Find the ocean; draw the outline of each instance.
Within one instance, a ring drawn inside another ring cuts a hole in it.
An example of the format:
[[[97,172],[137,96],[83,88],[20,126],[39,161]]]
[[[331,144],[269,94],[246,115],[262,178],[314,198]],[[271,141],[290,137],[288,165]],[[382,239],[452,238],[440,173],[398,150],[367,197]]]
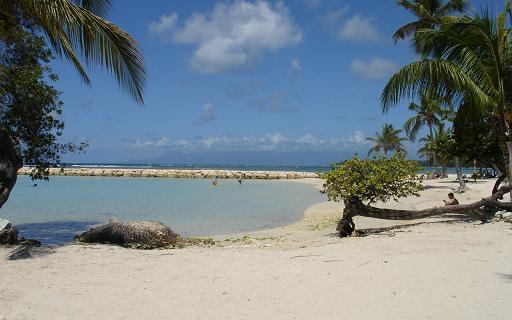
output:
[[[106,222],[113,217],[123,221],[136,220],[153,220],[162,222],[183,236],[204,236],[244,232],[290,224],[302,218],[305,210],[313,204],[325,201],[326,197],[311,185],[290,181],[245,180],[241,186],[236,180],[222,180],[220,186],[214,187],[211,180],[205,179],[116,178],[102,177],[50,177],[50,181],[32,181],[28,176],[19,176],[18,181],[8,201],[0,211],[0,217],[8,219],[18,227],[22,236],[41,240],[45,244],[57,244],[72,241],[75,235],[97,224]]]

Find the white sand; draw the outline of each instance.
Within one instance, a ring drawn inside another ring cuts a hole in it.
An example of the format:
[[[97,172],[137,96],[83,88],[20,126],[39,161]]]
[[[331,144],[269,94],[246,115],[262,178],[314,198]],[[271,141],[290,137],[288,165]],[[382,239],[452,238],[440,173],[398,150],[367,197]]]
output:
[[[341,205],[319,204],[306,211],[306,220],[287,227],[249,233],[247,238],[232,235],[217,246],[208,248],[196,247],[174,250],[137,251],[111,246],[89,245],[72,245],[34,252],[32,259],[10,261],[6,259],[13,249],[0,248],[0,319],[287,319],[512,319],[512,225],[501,222],[482,225],[476,222],[436,223],[417,225],[392,233],[361,238],[339,239],[335,237],[332,216],[341,209]],[[440,202],[455,184],[441,181],[426,184],[431,187],[424,191],[421,198],[411,198],[388,207],[421,208]],[[461,203],[472,201],[488,194],[493,181],[469,185],[474,189],[458,198]],[[355,223],[359,228],[398,224],[394,222],[358,218]],[[219,241],[228,237],[215,237]]]

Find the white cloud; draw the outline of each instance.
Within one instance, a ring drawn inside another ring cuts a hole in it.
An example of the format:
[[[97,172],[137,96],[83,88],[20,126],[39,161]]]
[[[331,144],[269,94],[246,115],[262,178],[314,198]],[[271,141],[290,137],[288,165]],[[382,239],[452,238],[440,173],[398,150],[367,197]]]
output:
[[[157,147],[163,147],[171,145],[170,141],[167,137],[163,137],[161,138],[152,140],[142,141],[138,140],[131,144],[134,149],[152,148]]]
[[[313,134],[307,133],[297,138],[290,138],[278,132],[274,133],[267,133],[260,137],[250,136],[221,136],[201,137],[190,139],[183,139],[172,141],[164,137],[160,139],[142,142],[138,140],[131,146],[136,149],[162,147],[166,151],[189,152],[224,151],[325,151],[356,150],[366,143],[365,139],[366,137],[361,131],[355,131],[352,135],[342,138],[336,138],[326,139],[315,137]]]
[[[297,73],[302,70],[302,68],[301,63],[299,58],[292,58],[290,62],[290,66],[289,70],[290,74],[293,74]]]
[[[367,138],[361,131],[357,130],[356,130],[349,139],[349,143],[350,142],[357,144],[366,144],[369,142],[365,139]]]
[[[206,122],[214,120],[216,117],[216,111],[214,106],[210,103],[207,103],[202,107],[201,112],[200,119],[202,122]]]
[[[372,19],[363,16],[359,14],[356,14],[344,22],[339,30],[338,34],[339,40],[345,40],[359,42],[376,42],[380,40],[380,36],[377,30],[372,23]]]
[[[148,28],[150,32],[150,33],[155,34],[164,35],[162,34],[167,34],[174,31],[176,28],[178,20],[178,16],[176,13],[172,13],[169,15],[162,15],[159,19],[158,21],[153,21],[148,24]]]
[[[394,73],[397,69],[397,65],[391,60],[377,57],[369,61],[365,61],[358,59],[354,60],[351,65],[351,69],[354,74],[370,79],[379,79],[388,77]]]
[[[260,58],[263,53],[274,51],[297,44],[302,41],[302,33],[296,26],[288,10],[282,2],[278,2],[273,6],[266,1],[261,0],[256,2],[243,1],[239,0],[231,4],[217,3],[211,12],[194,14],[187,19],[181,27],[173,26],[175,14],[168,16],[161,17],[159,21],[150,23],[150,30],[176,43],[198,45],[190,59],[191,66],[198,71],[204,73],[220,73],[242,69],[252,64]]]

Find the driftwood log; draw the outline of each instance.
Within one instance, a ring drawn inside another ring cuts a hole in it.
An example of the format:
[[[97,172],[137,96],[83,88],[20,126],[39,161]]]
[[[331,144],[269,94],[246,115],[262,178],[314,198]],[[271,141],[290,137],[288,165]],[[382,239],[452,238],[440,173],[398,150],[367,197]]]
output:
[[[149,249],[173,246],[177,243],[179,236],[168,227],[162,223],[150,221],[132,222],[124,223],[116,221],[112,221],[107,224],[91,229],[75,237],[75,242],[90,243],[99,243],[120,245],[125,247],[141,249]]]
[[[345,205],[342,217],[338,223],[337,228],[340,237],[346,237],[351,235],[355,230],[355,225],[352,218],[356,216],[361,216],[380,219],[395,220],[412,220],[452,213],[462,213],[471,215],[485,222],[486,218],[484,211],[486,209],[512,210],[512,206],[510,202],[501,202],[497,199],[503,199],[503,196],[511,191],[512,187],[506,186],[501,188],[491,196],[470,204],[437,207],[419,210],[405,210],[377,208],[372,206],[363,204],[359,198],[355,197],[344,201]]]

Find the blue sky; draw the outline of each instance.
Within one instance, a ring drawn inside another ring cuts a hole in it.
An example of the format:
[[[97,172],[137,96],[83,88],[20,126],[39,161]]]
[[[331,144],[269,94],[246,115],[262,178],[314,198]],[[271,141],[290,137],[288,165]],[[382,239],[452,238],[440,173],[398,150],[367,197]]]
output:
[[[54,63],[54,71],[61,76],[56,87],[63,92],[65,129],[64,140],[77,142],[86,141],[90,146],[85,154],[64,156],[64,161],[83,162],[159,162],[172,164],[190,162],[226,164],[325,164],[359,153],[365,155],[370,146],[363,140],[389,122],[400,128],[409,114],[404,103],[385,115],[381,113],[379,98],[386,81],[396,69],[416,59],[406,42],[394,45],[391,36],[397,28],[414,18],[391,0],[377,1],[318,0],[270,1],[185,1],[160,0],[146,1],[125,0],[115,1],[109,19],[126,30],[140,43],[148,73],[144,106],[137,105],[122,91],[110,75],[96,68],[89,69],[92,87],[84,86],[69,63],[58,60]],[[415,157],[416,146],[407,144],[410,155]],[[471,7],[479,7],[487,1],[472,1]],[[495,0],[489,2],[495,7]]]

